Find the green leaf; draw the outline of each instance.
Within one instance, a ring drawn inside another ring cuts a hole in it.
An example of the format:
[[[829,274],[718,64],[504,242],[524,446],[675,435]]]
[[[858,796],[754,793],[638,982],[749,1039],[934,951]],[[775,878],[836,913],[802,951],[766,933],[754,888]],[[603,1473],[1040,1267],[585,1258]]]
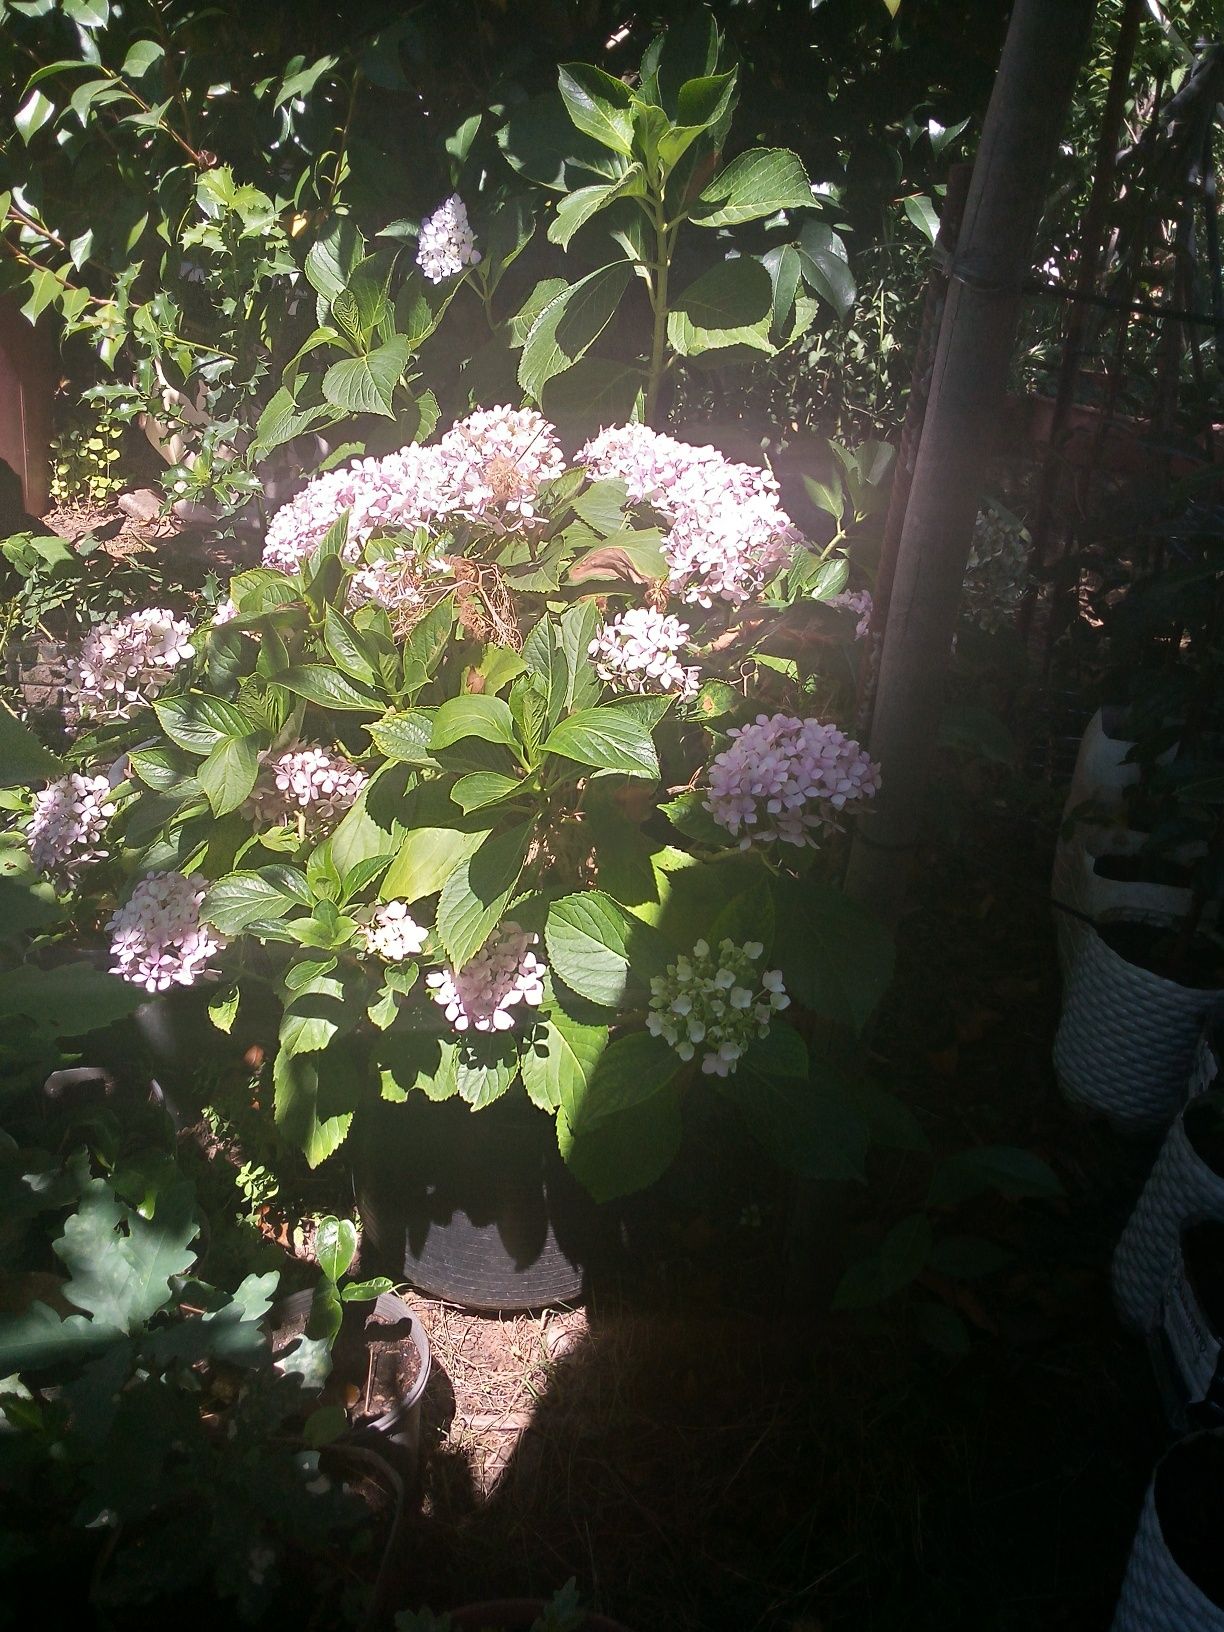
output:
[[[323,377],[322,389],[325,399],[343,412],[353,414],[371,413],[394,419],[393,397],[407,367],[411,352],[410,343],[406,335],[398,335],[364,356],[341,360],[331,365]]]
[[[374,724],[365,727],[379,751],[392,761],[410,764],[430,766],[434,764],[429,751],[433,728],[434,710],[411,709],[403,712],[390,714]]]
[[[84,962],[43,969],[28,965],[0,972],[0,1016],[21,1016],[46,1035],[53,1037],[76,1037],[104,1027],[128,1015],[147,1000],[147,993]]]
[[[749,1130],[780,1165],[813,1181],[862,1180],[868,1139],[865,1125],[849,1103],[841,1080],[827,1068],[811,1075],[806,1047],[798,1033],[783,1020],[775,1017],[765,1038],[751,1042],[731,1076],[710,1079],[720,1095],[737,1105]]]
[[[270,868],[263,873],[252,871],[236,871],[218,880],[209,887],[200,910],[202,918],[227,936],[240,934],[248,924],[258,921],[276,922],[299,903],[297,897],[287,891],[275,877],[275,870]]]
[[[691,216],[695,224],[707,227],[729,226],[770,216],[781,210],[816,208],[810,184],[800,159],[791,150],[759,148],[741,154],[722,170],[701,193]]]
[[[153,706],[161,727],[176,745],[197,756],[207,756],[220,743],[227,740],[245,738],[251,733],[253,721],[232,703],[200,693],[189,693],[183,696],[156,700]]]
[[[612,1041],[602,1050],[592,1072],[585,1080],[572,1080],[562,1096],[561,1108],[572,1133],[585,1133],[600,1122],[651,1097],[665,1088],[680,1071],[682,1063],[674,1050],[661,1038],[654,1037],[645,1032],[633,1032]]]
[[[720,825],[705,807],[705,794],[695,789],[663,803],[659,807],[674,827],[682,834],[700,844],[721,848],[727,848],[733,841],[726,828]]]
[[[533,324],[519,361],[518,380],[524,390],[538,400],[547,382],[578,362],[607,326],[633,273],[628,261],[616,261],[595,270],[548,301]]]
[[[358,1241],[356,1228],[351,1219],[340,1219],[332,1215],[327,1215],[320,1220],[317,1229],[315,1245],[315,1255],[323,1275],[333,1282],[337,1282],[348,1270],[356,1254]]]
[[[969,1350],[971,1341],[969,1331],[963,1319],[953,1310],[944,1304],[924,1299],[913,1307],[913,1319],[918,1333],[929,1346],[952,1358],[962,1358]],[[884,0],[894,16],[899,6],[900,0]]]
[[[608,1040],[609,1026],[575,1019],[559,1004],[553,1001],[521,1051],[519,1064],[524,1087],[532,1102],[552,1114],[565,1104],[578,1105]]]
[[[435,752],[470,737],[516,749],[518,745],[513,716],[505,700],[495,696],[465,695],[449,699],[438,708],[434,716],[430,747]]]
[[[54,115],[56,111],[55,105],[39,90],[35,89],[28,96],[14,116],[14,124],[24,143],[28,144],[32,138]]]
[[[563,373],[552,378],[544,388],[543,407],[550,417],[571,427],[576,424],[593,432],[606,425],[629,421],[643,385],[643,371],[639,365],[588,355]]]
[[[402,1102],[414,1091],[422,1092],[432,1101],[441,1101],[452,1097],[457,1093],[458,1044],[452,1040],[419,1032],[401,1031],[388,1034],[378,1041],[377,1050],[381,1095],[385,1100]]]
[[[5,705],[0,702],[0,787],[28,786],[63,775],[64,765],[40,743],[32,731]]]
[[[350,217],[332,214],[323,234],[306,256],[304,271],[311,286],[329,302],[335,299],[346,286],[353,271],[365,255],[365,243],[360,232]]]
[[[238,984],[211,997],[208,1004],[208,1013],[210,1021],[218,1030],[227,1035],[231,1032],[233,1024],[239,1009],[241,993]]]
[[[853,309],[857,292],[854,278],[849,268],[845,244],[841,237],[822,222],[808,221],[801,230],[799,243],[796,247],[804,280],[815,294],[827,301],[844,321]]]
[[[641,184],[642,178],[642,166],[634,164],[618,181],[598,183],[577,190],[567,195],[558,203],[553,221],[549,225],[547,236],[549,241],[566,250],[572,238],[585,224],[615,200]]]
[[[590,64],[570,63],[559,67],[558,86],[569,117],[576,128],[608,149],[628,157],[633,154],[633,94],[625,84]]]
[[[365,686],[379,686],[379,673],[369,654],[369,643],[346,616],[329,603],[324,612],[324,639],[328,651],[344,674]]]
[[[662,972],[667,960],[666,949],[655,931],[632,915],[602,891],[592,891],[563,898],[549,907],[545,930],[549,966],[559,979],[587,1000],[615,1011],[622,1009],[632,988],[644,994],[651,976]]]
[[[531,824],[525,824],[491,838],[453,871],[443,886],[438,905],[436,928],[447,954],[455,968],[462,968],[481,948],[502,917],[519,877],[533,830]]]
[[[129,49],[123,61],[121,72],[124,79],[140,79],[153,67],[160,63],[164,57],[164,47],[152,39],[137,39]]]
[[[565,103],[556,92],[533,97],[516,107],[497,135],[497,141],[508,162],[521,174],[542,186],[556,191],[571,192],[587,171],[614,181],[624,168],[624,155],[610,150],[592,138],[576,132]]]
[[[461,777],[451,790],[451,798],[465,813],[492,805],[517,794],[522,788],[522,782],[514,777],[495,772],[477,772]]]
[[[861,1031],[876,1009],[892,979],[895,950],[891,934],[861,906],[830,885],[810,881],[788,882],[776,888],[775,903],[777,927],[773,958],[782,969],[787,992],[796,1001],[816,1013]]]
[[[1013,1255],[994,1242],[985,1238],[971,1235],[957,1235],[942,1238],[934,1244],[929,1257],[930,1267],[938,1274],[957,1280],[973,1280],[995,1273],[1013,1262]]]
[[[1048,1164],[1031,1152],[1009,1146],[983,1146],[957,1153],[945,1159],[932,1178],[929,1201],[935,1205],[954,1205],[989,1190],[1020,1198],[1054,1199],[1064,1195],[1063,1186]]]
[[[633,777],[658,778],[660,771],[650,729],[622,702],[581,709],[560,721],[545,740],[542,752],[555,754],[595,768],[618,771]]]
[[[281,1047],[274,1062],[275,1120],[282,1134],[302,1150],[311,1169],[317,1166],[343,1144],[352,1120],[358,1085],[351,1064],[346,1064],[343,1054],[329,1050],[322,1053],[295,1054]],[[345,1099],[351,1101],[347,1109],[338,1109]]]
[[[219,817],[241,806],[254,787],[260,764],[259,738],[253,734],[240,738],[225,738],[217,743],[198,767],[196,780],[208,799],[214,815]]]
[[[292,667],[271,677],[275,683],[319,706],[357,712],[380,712],[384,705],[375,696],[355,685],[333,668],[324,664],[304,664]]]
[[[924,1213],[915,1213],[904,1218],[888,1233],[878,1250],[850,1268],[845,1274],[834,1295],[833,1306],[838,1309],[852,1309],[876,1306],[911,1285],[925,1267],[932,1243],[930,1222]]]
[[[63,1319],[45,1303],[35,1301],[19,1314],[0,1314],[0,1366],[8,1377],[19,1372],[25,1373],[74,1361],[78,1362],[110,1347],[124,1336],[119,1329],[101,1320],[91,1320],[82,1315],[71,1315]]]
[[[557,1142],[567,1165],[596,1201],[603,1202],[646,1188],[667,1170],[680,1149],[682,1130],[679,1093],[670,1085],[637,1104],[603,1119],[592,1128],[575,1133],[562,1110],[557,1117]]]
[[[678,297],[668,318],[668,339],[681,355],[690,356],[741,344],[769,353],[774,349],[768,334],[772,311],[773,289],[769,273],[759,261],[743,255],[715,264]]]
[[[470,1036],[459,1042],[455,1062],[455,1091],[475,1112],[484,1108],[509,1090],[517,1073],[517,1047],[514,1037],[505,1033],[496,1033],[486,1036]]]
[[[169,1301],[171,1277],[184,1273],[197,1257],[191,1245],[199,1230],[192,1187],[184,1181],[159,1196],[154,1218],[148,1220],[118,1200],[106,1180],[94,1178],[86,1187],[75,1214],[69,1217],[53,1249],[70,1273],[64,1294],[74,1306],[117,1329],[130,1332],[140,1328]]]
[[[1003,720],[991,708],[969,703],[950,703],[945,706],[940,717],[938,747],[956,749],[997,764],[1015,764],[1017,751],[1016,742]]]
[[[442,811],[448,810],[453,819],[450,823],[434,817],[432,810],[423,814],[421,825],[412,825],[394,860],[382,880],[380,895],[383,900],[402,899],[410,904],[441,889],[454,870],[477,851],[487,839],[492,824],[488,816],[457,817],[443,794]]]
[[[930,197],[924,194],[906,196],[903,202],[904,211],[909,220],[930,243],[934,244],[939,232],[939,216],[932,203]]]
[[[676,121],[658,140],[658,152],[665,165],[674,166],[696,139],[724,118],[735,102],[737,93],[737,71],[733,69],[725,73],[704,75],[685,81],[680,87],[677,98]]]

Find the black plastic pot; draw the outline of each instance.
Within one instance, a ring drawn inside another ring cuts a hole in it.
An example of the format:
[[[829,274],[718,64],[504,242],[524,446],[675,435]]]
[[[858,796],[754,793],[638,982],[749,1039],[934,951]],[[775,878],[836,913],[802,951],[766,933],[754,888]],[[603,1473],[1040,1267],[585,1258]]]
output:
[[[387,1274],[406,1280],[428,1295],[475,1311],[521,1311],[580,1301],[588,1269],[617,1250],[618,1213],[595,1203],[564,1166],[557,1148],[553,1120],[520,1096],[510,1095],[475,1114],[458,1099],[434,1104],[418,1094],[402,1104],[380,1104],[357,1136],[352,1157],[355,1191],[363,1225],[367,1257]]]
[[[393,1292],[382,1294],[370,1304],[362,1303],[346,1305],[346,1311],[359,1310],[366,1319],[395,1324],[406,1322],[411,1324],[411,1338],[420,1362],[417,1376],[409,1393],[393,1408],[374,1420],[351,1428],[344,1439],[357,1444],[367,1441],[376,1448],[396,1447],[399,1453],[394,1460],[399,1472],[408,1482],[415,1481],[419,1469],[421,1414],[421,1402],[431,1371],[431,1350],[423,1325],[402,1298]],[[269,1338],[276,1329],[306,1322],[314,1299],[311,1290],[289,1295],[274,1304],[268,1318]]]

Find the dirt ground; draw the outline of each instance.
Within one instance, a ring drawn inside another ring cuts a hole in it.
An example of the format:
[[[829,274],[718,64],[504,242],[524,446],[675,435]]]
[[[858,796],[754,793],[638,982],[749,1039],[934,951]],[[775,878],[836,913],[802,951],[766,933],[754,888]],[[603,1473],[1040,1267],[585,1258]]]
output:
[[[397,1559],[400,1602],[439,1609],[490,1596],[548,1595],[573,1574],[589,1602],[641,1632],[1029,1632],[1032,1627],[1105,1632],[1162,1426],[1143,1351],[1119,1329],[1108,1301],[1108,1255],[1153,1152],[1075,1117],[1060,1100],[1048,1061],[1058,997],[1046,889],[1054,801],[1026,803],[1007,779],[983,793],[959,842],[932,858],[901,937],[901,976],[872,1040],[873,1068],[918,1114],[937,1152],[1008,1142],[1042,1154],[1064,1182],[1061,1202],[982,1199],[948,1215],[940,1227],[993,1239],[1009,1256],[997,1273],[959,1285],[935,1277],[873,1312],[830,1313],[828,1295],[845,1257],[923,1199],[930,1156],[881,1152],[867,1186],[832,1186],[823,1199],[808,1291],[797,1294],[782,1261],[786,1184],[716,1123],[696,1130],[688,1160],[643,1207],[642,1249],[624,1274],[593,1284],[584,1310],[488,1319],[415,1298],[434,1347],[434,1370],[426,1397],[425,1501]],[[967,1353],[953,1359],[922,1340],[917,1305],[932,1302],[957,1310],[971,1332]]]

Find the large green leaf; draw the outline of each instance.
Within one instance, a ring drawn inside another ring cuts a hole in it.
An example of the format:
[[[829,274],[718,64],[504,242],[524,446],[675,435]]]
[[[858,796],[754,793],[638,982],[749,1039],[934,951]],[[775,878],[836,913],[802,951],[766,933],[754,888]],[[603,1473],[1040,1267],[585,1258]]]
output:
[[[458,1043],[449,1038],[432,1036],[422,1032],[393,1031],[380,1038],[377,1045],[377,1064],[382,1098],[401,1103],[414,1091],[422,1092],[431,1100],[440,1101],[454,1096],[457,1091]]]
[[[239,738],[226,738],[217,743],[201,763],[196,774],[196,780],[208,799],[214,815],[218,817],[238,808],[250,794],[259,770],[260,739],[255,734]]]
[[[508,1091],[517,1076],[518,1063],[516,1039],[509,1033],[494,1033],[486,1036],[470,1035],[459,1043],[455,1059],[455,1085],[457,1094],[475,1111],[482,1109]]]
[[[776,929],[774,959],[782,970],[787,990],[792,998],[817,1014],[861,1030],[876,1009],[892,978],[895,950],[891,934],[860,905],[832,886],[812,881],[788,882],[775,889]]]
[[[562,1110],[557,1117],[557,1143],[568,1166],[596,1201],[603,1202],[646,1188],[666,1171],[680,1149],[682,1130],[679,1093],[670,1085],[641,1102],[609,1116],[592,1127],[575,1133]]]
[[[182,696],[156,700],[154,710],[163,729],[173,742],[190,753],[206,757],[221,741],[245,737],[251,732],[254,722],[235,705],[225,700],[194,692]]]
[[[611,151],[598,142],[576,131],[562,98],[554,91],[531,98],[515,108],[496,138],[509,164],[529,179],[554,191],[569,192],[582,181],[584,171],[614,180],[624,168],[624,155]]]
[[[549,965],[558,977],[582,997],[614,1011],[622,1009],[632,989],[644,996],[650,977],[661,972],[666,962],[666,948],[656,933],[600,890],[565,897],[549,906],[545,932]]]
[[[281,1048],[274,1064],[275,1118],[281,1133],[302,1150],[312,1169],[333,1154],[347,1136],[359,1090],[356,1072],[342,1050],[329,1050],[322,1053],[294,1054]]]
[[[298,895],[283,887],[283,871],[270,868],[262,872],[236,870],[210,885],[201,908],[201,917],[225,935],[238,935],[248,924],[258,921],[276,921],[301,901]]]
[[[551,299],[536,318],[523,349],[518,372],[519,384],[537,401],[548,381],[564,372],[582,358],[609,323],[634,271],[627,261],[616,261],[595,270]]]
[[[930,1222],[925,1213],[913,1213],[900,1220],[885,1237],[878,1249],[847,1270],[834,1295],[833,1306],[839,1310],[874,1307],[908,1287],[923,1270],[930,1255],[933,1242]]]
[[[350,216],[331,214],[322,234],[307,255],[304,268],[307,279],[315,290],[330,302],[345,288],[351,275],[366,253],[364,239]]]
[[[592,708],[581,709],[557,723],[543,744],[543,750],[595,768],[618,771],[630,776],[655,778],[659,777],[659,765],[650,730],[626,703],[614,703]]]
[[[409,764],[434,765],[429,750],[433,727],[433,710],[410,709],[399,713],[390,714],[366,728],[378,749],[390,760]]]
[[[797,1031],[780,1019],[773,1020],[767,1037],[752,1042],[729,1077],[711,1079],[719,1093],[738,1106],[750,1131],[781,1166],[813,1180],[863,1180],[869,1130],[843,1090],[841,1080],[829,1070],[809,1073],[807,1050]]]
[[[382,881],[379,894],[383,900],[403,899],[410,904],[441,889],[456,868],[475,853],[488,837],[489,824],[481,825],[478,817],[455,819],[454,825],[426,825],[410,830]]]
[[[159,1196],[153,1218],[145,1218],[119,1201],[107,1181],[95,1178],[86,1187],[75,1214],[70,1216],[53,1248],[70,1273],[64,1294],[74,1306],[125,1332],[139,1328],[168,1302],[170,1277],[184,1273],[196,1259],[191,1244],[199,1230],[191,1185],[181,1182]]]
[[[410,341],[406,335],[395,335],[392,339],[364,356],[344,359],[331,365],[323,376],[322,387],[323,395],[328,402],[348,414],[370,413],[394,419],[393,397],[406,369],[411,353]]]
[[[559,68],[558,84],[563,102],[574,126],[602,146],[627,157],[633,153],[633,118],[634,96],[626,84],[590,64],[568,63]]]
[[[617,181],[596,183],[567,194],[557,205],[555,216],[548,229],[548,239],[566,250],[572,238],[586,223],[620,197],[640,187],[642,180],[641,165],[633,165]]]
[[[119,1342],[129,1347],[122,1330],[102,1320],[92,1320],[80,1314],[63,1318],[47,1305],[36,1301],[18,1314],[0,1314],[0,1364],[6,1375],[87,1359]]]
[[[584,1133],[602,1121],[651,1097],[668,1085],[681,1069],[681,1060],[668,1043],[645,1032],[631,1032],[612,1041],[601,1053],[590,1075],[584,1079],[569,1081],[562,1096],[561,1106],[572,1133]]]
[[[802,229],[796,251],[804,280],[813,292],[830,303],[844,322],[853,308],[856,297],[856,284],[848,263],[846,247],[841,237],[821,221],[809,221]]]
[[[505,700],[495,696],[479,695],[464,695],[446,700],[434,714],[430,746],[432,751],[438,751],[466,738],[474,737],[484,741],[516,748],[517,742],[513,716]]]
[[[20,1016],[29,1020],[37,1029],[52,1037],[77,1037],[102,1028],[127,1015],[149,999],[147,992],[83,962],[58,965],[45,970],[28,964],[0,972],[0,1016]]]
[[[930,1188],[930,1201],[938,1205],[955,1205],[990,1189],[1009,1196],[1053,1199],[1063,1195],[1063,1186],[1049,1165],[1034,1153],[1017,1147],[1003,1146],[982,1146],[956,1153],[945,1159],[934,1175]]]
[[[677,98],[676,121],[658,140],[658,154],[669,168],[679,160],[697,138],[721,121],[734,105],[737,94],[737,71],[733,69],[723,74],[704,74],[684,82],[680,87]]]
[[[774,288],[768,271],[760,262],[746,255],[720,262],[706,272],[678,297],[668,317],[668,338],[675,349],[683,355],[696,355],[741,344],[768,353],[775,349],[769,337]]]
[[[0,704],[0,787],[29,786],[63,774],[64,767],[58,759],[42,746],[31,730],[12,713],[6,705]]]
[[[369,692],[357,686],[328,664],[303,664],[294,666],[273,676],[275,683],[321,707],[360,712],[380,712],[385,705]]]
[[[554,1000],[546,1010],[545,1017],[522,1048],[520,1056],[520,1071],[527,1094],[538,1107],[552,1113],[566,1104],[577,1105],[608,1041],[609,1026],[574,1018]]]
[[[521,871],[532,833],[532,824],[524,824],[490,839],[456,867],[443,886],[438,905],[436,927],[447,954],[456,968],[461,968],[481,948],[502,917]]]
[[[708,227],[730,226],[770,216],[781,210],[815,208],[816,204],[804,167],[796,154],[786,149],[757,148],[740,154],[715,177],[701,193],[690,218],[697,224]]]

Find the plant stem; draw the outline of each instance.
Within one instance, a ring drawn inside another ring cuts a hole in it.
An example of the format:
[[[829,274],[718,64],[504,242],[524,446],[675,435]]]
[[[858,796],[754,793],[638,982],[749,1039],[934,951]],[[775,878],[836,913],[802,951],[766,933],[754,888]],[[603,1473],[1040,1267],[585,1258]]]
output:
[[[659,389],[667,369],[667,354],[668,285],[671,236],[666,222],[661,188],[652,200],[652,217],[655,231],[656,249],[655,275],[653,284],[649,285],[654,316],[650,360],[645,396],[644,418],[645,424],[652,425],[656,417]]]

